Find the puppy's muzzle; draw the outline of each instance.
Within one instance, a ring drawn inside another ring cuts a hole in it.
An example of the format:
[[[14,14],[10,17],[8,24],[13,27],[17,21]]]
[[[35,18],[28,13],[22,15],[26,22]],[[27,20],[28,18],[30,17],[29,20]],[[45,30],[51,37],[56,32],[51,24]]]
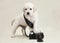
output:
[[[29,11],[28,13],[27,11],[27,15],[30,15]]]

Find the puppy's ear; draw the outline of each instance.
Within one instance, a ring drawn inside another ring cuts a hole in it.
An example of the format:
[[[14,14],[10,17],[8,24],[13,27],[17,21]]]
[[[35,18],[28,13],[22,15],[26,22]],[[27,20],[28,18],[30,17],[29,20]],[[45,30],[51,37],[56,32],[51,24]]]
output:
[[[25,8],[22,9],[23,14],[25,14]]]

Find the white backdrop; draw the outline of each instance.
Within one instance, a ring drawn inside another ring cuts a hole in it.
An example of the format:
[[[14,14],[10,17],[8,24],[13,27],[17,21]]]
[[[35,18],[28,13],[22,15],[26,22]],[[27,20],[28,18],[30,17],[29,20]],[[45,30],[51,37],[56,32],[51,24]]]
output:
[[[11,26],[11,24],[10,26],[12,19],[13,18],[17,15],[18,15],[22,12],[22,8],[25,3],[27,2],[31,2],[35,4],[35,7],[36,5],[39,12],[39,19],[40,23],[39,21],[40,26],[38,27],[42,30],[40,31],[43,31],[45,35],[44,42],[45,43],[60,43],[60,0],[0,0],[0,43],[30,43],[28,42],[32,43],[30,42],[34,43],[38,43],[37,42],[33,40],[34,41],[30,40],[32,41],[28,40],[24,39],[25,40],[18,38],[12,38],[14,39],[10,38],[10,32],[11,28],[10,30]]]

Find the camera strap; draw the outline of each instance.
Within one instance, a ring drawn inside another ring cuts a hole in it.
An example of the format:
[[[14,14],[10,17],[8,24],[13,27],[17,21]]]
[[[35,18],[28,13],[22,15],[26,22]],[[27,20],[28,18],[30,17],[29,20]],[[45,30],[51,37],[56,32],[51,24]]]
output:
[[[25,16],[25,14],[24,16],[23,14],[26,24],[31,28],[35,27],[33,26],[34,24],[28,20]]]

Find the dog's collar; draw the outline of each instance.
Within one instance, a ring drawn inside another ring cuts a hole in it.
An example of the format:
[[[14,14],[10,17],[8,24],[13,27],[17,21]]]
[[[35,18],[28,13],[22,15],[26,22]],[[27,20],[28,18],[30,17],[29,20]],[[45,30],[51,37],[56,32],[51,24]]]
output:
[[[25,16],[25,14],[24,16],[23,14],[26,24],[31,28],[35,27],[33,26],[34,24],[28,20]]]

